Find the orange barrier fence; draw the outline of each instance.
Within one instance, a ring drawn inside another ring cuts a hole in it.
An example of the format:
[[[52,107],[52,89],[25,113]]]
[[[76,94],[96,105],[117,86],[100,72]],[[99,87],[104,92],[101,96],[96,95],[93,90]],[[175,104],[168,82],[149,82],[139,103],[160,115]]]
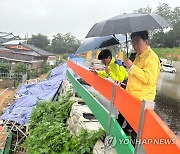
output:
[[[144,141],[152,142],[150,143],[145,143],[144,146],[147,152],[154,153],[171,154],[169,153],[175,154],[179,154],[180,152],[180,141],[178,138],[170,129],[160,118],[153,110],[149,109],[147,109],[145,113],[145,117],[144,122],[142,134],[142,139],[147,139]]]
[[[109,100],[111,100],[111,95],[113,95],[109,92],[112,91],[113,87],[113,84],[110,82],[101,78],[102,77],[97,76],[91,72],[83,68],[78,65],[77,65],[71,61],[68,61],[68,66],[83,79],[87,82],[98,91],[105,97]]]
[[[136,132],[137,132],[139,119],[140,115],[141,108],[142,104],[140,100],[137,99],[129,94],[123,89],[117,86],[114,101],[114,105],[115,105],[119,112],[121,112],[124,117],[126,117],[127,120],[131,125]],[[77,65],[70,61],[68,61],[68,66],[76,73],[93,87],[98,91],[105,97],[109,100],[111,101],[112,94],[111,92],[113,88],[113,83],[100,77],[89,71]],[[132,114],[129,114],[130,113]]]
[[[151,154],[157,153],[170,154],[168,153],[179,154],[180,152],[180,141],[176,136],[159,117],[154,111],[150,109],[146,109],[143,126],[141,138],[142,143],[145,149],[146,153]],[[142,106],[142,102],[134,97],[128,93],[123,89],[117,85],[115,93],[114,104],[118,110],[118,111],[122,113],[122,114],[130,124],[137,133],[141,110]],[[112,91],[113,87],[113,83],[98,76],[78,65],[69,60],[68,62],[68,66],[78,75],[87,82],[109,100],[111,101]]]
[[[120,87],[118,86],[116,89],[115,98],[114,100],[114,104],[118,110],[126,119],[130,124],[132,127],[136,132],[138,131],[138,127],[140,115],[141,112],[142,102],[136,98],[132,96],[126,91]]]

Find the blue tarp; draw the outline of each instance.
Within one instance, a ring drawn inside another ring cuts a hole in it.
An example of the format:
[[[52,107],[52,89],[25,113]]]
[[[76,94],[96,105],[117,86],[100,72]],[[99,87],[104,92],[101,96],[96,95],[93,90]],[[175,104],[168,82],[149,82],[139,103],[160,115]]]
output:
[[[82,58],[77,56],[78,55],[72,54],[71,53],[69,57],[71,61],[78,63],[85,63],[85,59]]]
[[[54,97],[58,90],[62,82],[66,75],[67,64],[62,64],[62,65],[53,69],[50,74],[48,79],[44,81],[38,83],[30,84],[22,84],[19,88],[17,92],[20,98],[13,103],[6,111],[1,117],[1,119],[6,120],[14,121],[22,125],[26,124],[29,122],[28,120],[31,114],[33,108],[39,100],[52,100],[53,96]]]
[[[84,68],[87,69],[89,68],[86,66],[86,60],[82,58],[77,56],[78,55],[73,54],[70,54],[69,59],[78,65],[79,65]],[[76,76],[78,75],[75,75],[73,71],[69,68],[68,69],[72,75],[73,74],[76,78],[80,78]]]
[[[6,120],[14,121],[22,125],[26,124],[27,123],[28,123],[30,115],[31,115],[32,109],[36,104],[38,100],[37,96],[35,95],[24,95],[12,104],[1,117],[1,119]]]

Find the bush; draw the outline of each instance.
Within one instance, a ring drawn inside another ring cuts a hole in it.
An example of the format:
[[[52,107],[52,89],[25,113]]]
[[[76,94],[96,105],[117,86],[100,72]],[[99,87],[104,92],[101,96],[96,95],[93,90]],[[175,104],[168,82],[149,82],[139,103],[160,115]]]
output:
[[[63,54],[62,58],[66,60],[68,59],[69,55],[70,54]]]
[[[50,64],[48,62],[44,62],[42,68],[43,68],[42,72],[45,73],[49,72],[52,68]]]
[[[7,63],[0,63],[0,73],[9,73],[9,71],[11,68],[11,64]]]
[[[25,63],[21,62],[20,62],[16,65],[15,70],[16,73],[21,73],[25,74],[27,72],[28,68]]]
[[[57,66],[63,62],[62,59],[62,57],[61,56],[57,56],[56,59],[56,66]]]
[[[36,68],[37,69],[28,70],[27,75],[28,73],[28,79],[29,79],[33,78],[38,77],[38,69]]]
[[[27,137],[25,142],[25,146],[28,151],[28,153],[36,153],[41,154],[41,153],[45,154],[54,153],[67,153],[65,154],[72,153],[82,153],[80,154],[87,153],[92,153],[92,150],[98,138],[102,138],[105,134],[103,130],[102,129],[97,132],[87,132],[86,130],[82,130],[78,136],[72,135],[69,131],[66,125],[66,121],[69,116],[71,108],[73,102],[69,100],[69,99],[71,95],[67,94],[66,96],[62,96],[59,100],[58,102],[42,102],[38,103],[36,109],[35,107],[30,118],[29,136]]]

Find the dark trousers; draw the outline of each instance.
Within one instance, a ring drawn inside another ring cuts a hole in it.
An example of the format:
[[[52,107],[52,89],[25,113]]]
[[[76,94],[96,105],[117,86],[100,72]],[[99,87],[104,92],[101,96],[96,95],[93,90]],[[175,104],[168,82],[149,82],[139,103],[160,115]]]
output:
[[[131,135],[131,139],[134,140],[136,139],[137,135],[137,134],[130,125],[126,120],[127,124],[125,127],[126,128],[123,128],[124,131],[127,135],[127,130],[130,129],[132,129]],[[125,119],[121,113],[119,113],[117,121],[118,121],[121,127],[122,127],[123,124]],[[131,144],[134,146],[135,148],[135,144]]]
[[[123,115],[119,112],[118,119],[117,120],[121,127],[122,127],[123,124],[125,119]],[[132,128],[128,122],[126,120],[127,124],[125,128],[126,129],[132,129]]]

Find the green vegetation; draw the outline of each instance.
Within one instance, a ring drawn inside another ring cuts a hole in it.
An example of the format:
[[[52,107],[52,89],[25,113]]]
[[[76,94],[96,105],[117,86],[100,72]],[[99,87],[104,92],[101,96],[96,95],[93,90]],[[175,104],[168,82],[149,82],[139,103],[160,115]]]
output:
[[[68,129],[66,125],[66,121],[69,116],[69,115],[73,102],[69,100],[69,99],[71,95],[67,94],[66,96],[62,96],[59,100],[58,102],[39,102],[36,108],[35,107],[30,118],[29,136],[27,138],[24,144],[29,154],[33,153],[32,154],[36,153],[41,154],[41,153],[45,154],[54,153],[79,154],[88,153],[92,153],[92,150],[98,138],[103,138],[105,134],[105,133],[102,129],[97,132],[87,132],[86,130],[82,129],[82,130],[78,136],[72,135]]]
[[[133,14],[134,13],[148,13],[158,14],[160,15],[170,22],[172,26],[172,29],[165,33],[160,29],[155,29],[157,30],[150,31],[150,43],[152,47],[157,48],[162,48],[162,47],[166,48],[170,48],[179,47],[180,43],[180,34],[179,36],[180,30],[180,7],[178,6],[174,8],[171,8],[168,4],[164,3],[159,3],[159,4],[155,10],[149,5],[143,8],[139,8],[138,10],[134,10]],[[74,36],[69,33],[63,34],[59,33],[53,36],[52,40],[50,41],[47,36],[43,35],[39,33],[40,34],[34,35],[32,35],[32,36],[28,41],[29,44],[32,44],[43,49],[45,49],[53,53],[60,54],[62,55],[65,54],[75,53],[76,49],[77,50],[81,43],[81,41],[79,40]],[[116,52],[120,50],[118,46],[119,45],[113,45],[115,46],[107,47],[112,51],[116,51]],[[172,55],[172,60],[178,60],[178,58],[177,57]]]
[[[16,65],[15,69],[15,73],[20,73],[25,74],[26,72],[28,76],[28,80],[29,79],[33,78],[38,77],[38,69],[37,68],[33,69],[29,69],[27,65],[28,64],[22,63],[24,62],[20,62]]]
[[[57,55],[57,60],[56,58],[57,62],[56,65],[57,65],[61,63],[67,62],[68,58],[70,54],[66,53],[62,54]]]
[[[56,55],[56,66],[57,66],[63,62],[63,60],[62,56],[58,55]]]
[[[50,71],[52,69],[51,65],[47,62],[44,62],[42,66],[42,73],[46,73]]]
[[[8,63],[0,63],[0,73],[9,73],[9,71],[11,67],[12,66]]]
[[[153,47],[167,47],[171,48],[178,47],[180,46],[180,34],[179,36],[180,30],[180,7],[178,6],[174,8],[171,8],[168,4],[164,3],[159,3],[159,6],[155,9],[157,10],[153,10],[149,5],[144,8],[141,8],[137,10],[134,10],[135,13],[149,13],[158,14],[163,17],[167,20],[168,20],[172,27],[172,29],[165,33],[160,29],[151,31],[150,39],[152,48]]]
[[[25,63],[21,62],[20,62],[16,65],[15,70],[15,72],[18,73],[26,73],[28,69],[27,65]]]
[[[38,77],[38,69],[36,67],[35,69],[31,69],[27,71],[28,77],[28,79],[32,79],[33,78]]]
[[[59,34],[54,35],[52,40],[51,43],[47,36],[43,35],[39,33],[40,34],[34,35],[32,35],[32,37],[28,39],[28,43],[36,46],[42,49],[44,49],[50,52],[58,54],[75,53],[76,49],[77,50],[81,43],[78,39],[69,33],[63,34],[57,33]]]
[[[68,59],[69,55],[70,54],[65,53],[67,54],[63,54],[62,58],[66,60]]]
[[[50,41],[47,36],[43,35],[39,33],[40,34],[34,35],[32,35],[32,37],[28,39],[28,43],[33,45],[42,49],[44,49],[48,48],[48,46],[50,42]]]
[[[180,48],[153,48],[153,50],[157,53],[160,58],[164,58],[170,60],[176,61],[180,61]]]
[[[156,54],[157,52],[158,57],[160,58],[164,58],[168,60],[176,61],[180,61],[180,48],[152,48],[152,49]],[[127,57],[126,53],[125,55],[124,53],[124,59],[128,58]],[[130,56],[130,53],[127,55]]]
[[[79,40],[75,37],[70,34],[71,33],[62,34],[58,33],[57,35],[53,36],[52,42],[50,46],[51,51],[54,53],[60,54],[71,53],[75,53],[76,49],[77,50],[81,43],[80,40]]]

